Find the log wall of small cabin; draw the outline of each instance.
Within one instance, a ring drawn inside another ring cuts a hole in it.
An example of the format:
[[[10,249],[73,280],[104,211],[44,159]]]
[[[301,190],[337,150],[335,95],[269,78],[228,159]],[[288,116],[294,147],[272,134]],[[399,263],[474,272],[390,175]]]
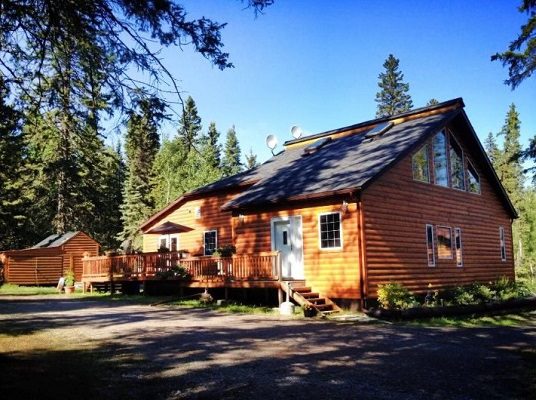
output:
[[[50,249],[42,249],[14,252],[8,252],[6,256],[8,269],[5,272],[5,280],[10,283],[24,285],[37,285],[56,284],[63,273],[63,258],[60,248],[52,248]]]
[[[375,297],[378,284],[391,281],[400,282],[411,290],[426,290],[429,283],[438,288],[469,283],[475,281],[487,282],[505,276],[514,279],[512,245],[511,218],[497,193],[479,165],[472,157],[472,152],[459,135],[455,135],[463,149],[465,156],[469,158],[479,175],[481,183],[481,195],[412,180],[412,154],[405,157],[364,191],[362,198],[364,210],[364,233],[368,296]],[[452,259],[439,259],[437,253],[437,238],[435,229],[437,225],[460,228],[462,232],[463,267],[457,267],[454,253]],[[426,224],[434,224],[436,267],[428,266],[427,255]],[[506,245],[506,261],[502,261],[499,240],[499,226],[504,226]],[[430,178],[433,183],[433,172],[431,167]]]
[[[360,298],[359,281],[360,283],[357,230],[357,207],[355,202],[348,204],[348,211],[342,214],[342,249],[320,249],[319,234],[319,215],[323,213],[341,211],[342,200],[332,204],[320,204],[297,207],[287,207],[277,210],[245,213],[241,222],[239,217],[234,217],[234,236],[237,253],[252,253],[272,251],[271,230],[271,219],[292,216],[302,216],[304,274],[306,285],[312,287],[313,291],[320,292],[321,295],[336,299],[351,299],[355,300]]]
[[[224,193],[223,194],[211,195],[204,198],[186,201],[175,210],[152,225],[148,230],[165,222],[170,221],[193,229],[188,232],[183,232],[178,234],[178,249],[183,250],[187,250],[191,256],[200,256],[204,254],[204,231],[217,230],[217,247],[232,244],[231,212],[221,211],[220,208],[228,201],[234,197],[234,194]],[[143,252],[153,252],[158,251],[161,235],[155,234],[143,234]],[[197,207],[200,207],[201,213],[201,218],[196,218],[195,211]]]
[[[89,236],[82,232],[80,232],[63,245],[63,271],[64,273],[74,266],[75,277],[76,281],[80,281],[82,277],[82,260],[84,253],[88,253],[89,256],[99,256],[99,244]]]

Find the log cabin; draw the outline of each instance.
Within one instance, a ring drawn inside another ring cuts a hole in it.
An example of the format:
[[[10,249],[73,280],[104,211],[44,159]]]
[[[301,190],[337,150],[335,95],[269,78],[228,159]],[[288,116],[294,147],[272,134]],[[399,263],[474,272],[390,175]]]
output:
[[[49,236],[30,248],[6,251],[0,254],[0,260],[4,266],[4,278],[6,282],[23,285],[48,285],[57,284],[59,279],[69,270],[73,270],[77,281],[82,279],[82,259],[84,255],[95,256],[99,255],[99,244],[84,232],[76,231],[63,234],[54,234]]]
[[[258,167],[221,180],[183,195],[143,223],[143,252],[155,255],[159,248],[167,248],[173,254],[181,249],[189,256],[179,261],[196,275],[206,276],[202,263],[212,259],[216,249],[228,245],[235,246],[236,254],[214,270],[211,276],[224,275],[221,285],[247,287],[276,279],[276,287],[290,293],[301,304],[309,300],[320,309],[332,309],[331,304],[350,308],[366,305],[366,300],[375,298],[378,284],[397,281],[416,293],[426,291],[430,285],[437,289],[479,281],[490,281],[504,276],[514,279],[511,223],[517,215],[486,154],[464,110],[463,100],[459,98],[431,106],[287,141],[284,150]],[[270,268],[269,257],[276,257],[278,267]]]

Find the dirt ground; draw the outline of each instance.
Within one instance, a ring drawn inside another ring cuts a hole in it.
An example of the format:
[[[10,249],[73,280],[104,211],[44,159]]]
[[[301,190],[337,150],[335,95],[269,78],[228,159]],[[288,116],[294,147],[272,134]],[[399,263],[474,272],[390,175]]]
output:
[[[205,310],[135,304],[131,302],[46,297],[0,297],[0,398],[5,399],[72,399],[363,399],[536,399],[534,382],[536,370],[536,326],[521,328],[426,328],[387,324],[361,324],[287,319],[275,316],[226,314]]]

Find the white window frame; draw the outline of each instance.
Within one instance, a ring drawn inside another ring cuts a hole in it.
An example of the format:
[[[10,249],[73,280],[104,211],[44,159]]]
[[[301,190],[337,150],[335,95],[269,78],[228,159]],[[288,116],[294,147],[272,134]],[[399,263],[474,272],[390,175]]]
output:
[[[318,224],[318,246],[321,251],[335,251],[343,249],[343,224],[342,213],[338,211],[333,211],[331,212],[319,213],[317,218]],[[339,222],[340,230],[339,228],[340,236],[340,246],[336,247],[322,247],[321,223],[321,217],[326,215],[330,215],[333,214],[339,214]]]
[[[453,240],[452,235],[453,231],[452,227],[444,225],[438,225],[436,226],[437,250],[437,256],[438,260],[452,260],[453,258]],[[451,243],[450,250],[450,257],[440,257],[439,254],[439,247],[438,232],[438,228],[445,228],[449,229],[450,233],[450,239]]]
[[[177,241],[177,251],[180,249],[179,244],[179,235],[177,234],[166,234],[164,235],[160,235],[158,240],[158,244],[157,251],[161,248],[161,243],[162,239],[164,239],[166,243],[166,247],[170,252],[171,250],[171,239],[176,237]]]
[[[463,248],[462,235],[462,231],[460,227],[455,227],[454,230],[454,249],[457,267],[463,267]],[[460,259],[458,259],[458,251],[457,244],[456,240],[458,236],[459,237],[460,247],[459,249],[460,253]]]
[[[468,159],[466,160],[467,164],[466,185],[466,191],[471,194],[480,195],[482,190],[481,183],[481,179],[473,163]],[[474,171],[478,180],[479,186],[478,184],[479,189],[478,192],[474,192],[470,191],[469,178],[470,174],[469,170],[470,168]]]
[[[427,262],[429,267],[435,267],[436,265],[435,243],[435,240],[434,225],[430,224],[426,224],[425,234],[426,242],[426,252]],[[431,263],[430,260],[428,256],[428,250],[430,246],[429,239],[428,231],[430,228],[432,233],[431,238],[432,257],[433,259]]]
[[[504,228],[503,226],[499,226],[499,237],[500,249],[501,261],[505,262],[507,258],[506,249],[505,233]]]
[[[213,254],[207,254],[206,251],[206,234],[214,232],[216,236],[215,237],[215,250],[217,249],[218,245],[218,233],[217,229],[212,229],[214,230],[207,230],[203,232],[203,254],[206,256],[211,255]]]

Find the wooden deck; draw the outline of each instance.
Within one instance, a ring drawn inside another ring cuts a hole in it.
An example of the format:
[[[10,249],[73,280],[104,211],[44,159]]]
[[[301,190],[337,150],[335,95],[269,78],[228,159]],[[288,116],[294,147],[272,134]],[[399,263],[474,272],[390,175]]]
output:
[[[278,252],[268,252],[253,254],[234,255],[230,257],[214,257],[210,256],[181,258],[180,252],[169,252],[165,253],[147,253],[130,255],[87,257],[83,259],[83,267],[82,280],[85,289],[95,283],[109,283],[131,281],[141,281],[162,279],[160,275],[179,265],[186,268],[192,279],[180,281],[182,285],[192,287],[268,287],[277,288],[282,279],[280,257]]]

